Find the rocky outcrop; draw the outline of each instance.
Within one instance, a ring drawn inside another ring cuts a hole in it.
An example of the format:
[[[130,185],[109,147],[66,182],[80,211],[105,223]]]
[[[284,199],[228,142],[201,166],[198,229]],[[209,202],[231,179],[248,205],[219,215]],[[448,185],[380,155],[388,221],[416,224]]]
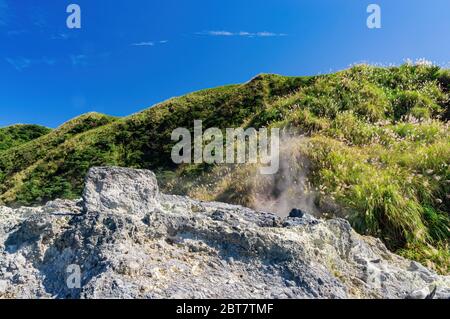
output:
[[[85,186],[83,194],[83,207],[86,212],[104,212],[122,214],[137,214],[150,211],[157,206],[159,194],[159,191],[155,175],[152,172],[144,170],[135,170],[116,168],[92,168],[89,173],[85,181]]]
[[[437,275],[419,264],[394,255],[377,239],[358,235],[344,219],[319,220],[304,213],[283,219],[273,214],[220,203],[199,202],[189,198],[160,194],[154,174],[149,171],[118,168],[92,168],[88,174],[83,199],[79,201],[55,201],[38,208],[0,208],[0,298],[408,298],[425,298],[436,288],[435,298],[450,298],[450,278]]]

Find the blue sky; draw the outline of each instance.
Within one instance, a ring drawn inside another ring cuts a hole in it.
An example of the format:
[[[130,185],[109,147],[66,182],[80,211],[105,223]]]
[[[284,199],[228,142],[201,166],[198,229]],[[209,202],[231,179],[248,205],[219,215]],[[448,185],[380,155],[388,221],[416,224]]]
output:
[[[448,67],[450,59],[450,1],[446,0],[271,0],[74,0],[19,0],[0,0],[0,126],[18,123],[33,123],[56,127],[69,119],[86,112],[94,111],[120,116],[128,115],[171,97],[206,88],[227,84],[244,82],[260,73],[277,73],[287,75],[309,75],[339,70],[358,62],[398,64],[408,58],[413,59],[425,58]],[[382,7],[382,29],[368,29],[366,8],[373,2]],[[82,26],[80,30],[68,29],[66,7],[73,2],[81,6]]]

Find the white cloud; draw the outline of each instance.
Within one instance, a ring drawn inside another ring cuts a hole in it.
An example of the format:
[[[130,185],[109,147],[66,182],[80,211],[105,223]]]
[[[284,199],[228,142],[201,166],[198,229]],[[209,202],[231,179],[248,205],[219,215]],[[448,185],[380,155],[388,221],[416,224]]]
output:
[[[12,66],[18,71],[21,71],[31,66],[32,62],[31,60],[23,57],[11,58],[7,57],[6,59],[5,57],[6,62],[10,64]]]
[[[53,58],[44,57],[40,59],[34,59],[22,57],[18,57],[12,58],[8,57],[4,60],[12,66],[18,71],[22,71],[34,65],[38,65],[41,64],[52,66],[56,64],[56,62]]]
[[[285,34],[277,34],[277,33],[262,31],[264,32],[258,32],[256,35],[260,37],[272,37],[281,36],[285,36]]]
[[[233,36],[248,37],[276,37],[287,36],[287,34],[281,33],[277,33],[264,31],[260,32],[248,32],[246,31],[234,32],[222,30],[223,31],[205,31],[196,33],[197,35],[216,36],[224,36],[229,37]]]
[[[235,35],[231,32],[227,31],[209,31],[205,33],[212,36],[231,36]]]
[[[79,54],[77,55],[70,55],[70,59],[73,66],[85,66],[88,64],[87,60],[87,56],[83,54]]]
[[[130,44],[133,46],[140,47],[152,47],[159,44],[165,44],[169,42],[168,40],[161,40],[159,41],[154,42],[152,41],[146,41],[134,43]]]
[[[155,45],[154,42],[152,42],[148,41],[150,42],[145,42],[133,43],[132,46],[153,46]]]
[[[69,34],[65,33],[59,33],[54,35],[50,38],[53,40],[66,40],[70,38]]]
[[[41,62],[47,65],[50,65],[51,66],[56,64],[56,61],[54,59],[46,57],[45,57],[41,59]]]

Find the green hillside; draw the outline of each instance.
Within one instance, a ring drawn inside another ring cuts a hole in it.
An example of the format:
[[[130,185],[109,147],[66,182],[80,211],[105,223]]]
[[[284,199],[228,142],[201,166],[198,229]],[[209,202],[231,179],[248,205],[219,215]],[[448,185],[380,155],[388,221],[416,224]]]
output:
[[[3,128],[0,128],[0,152],[4,151],[11,148],[15,147],[30,141],[42,136],[50,132],[50,129],[42,126],[36,125],[15,125]]]
[[[310,77],[287,77],[275,75],[260,75],[247,83],[206,90],[171,99],[139,113],[119,119],[97,114],[88,114],[73,120],[48,134],[32,141],[0,152],[0,202],[11,205],[38,204],[57,197],[76,198],[81,194],[84,176],[90,166],[111,165],[153,169],[158,173],[164,190],[208,200],[219,200],[256,207],[258,199],[252,194],[267,190],[266,181],[253,177],[255,167],[242,165],[232,166],[192,165],[175,166],[170,159],[172,130],[179,127],[193,128],[193,120],[202,119],[204,128],[255,127],[272,126],[281,127],[295,135],[303,135],[301,140],[291,139],[288,145],[293,169],[302,170],[298,157],[308,162],[308,180],[317,193],[317,205],[326,200],[332,201],[337,210],[345,215],[360,233],[378,236],[393,250],[411,258],[424,262],[444,273],[450,272],[449,236],[450,188],[450,135],[448,123],[450,116],[450,72],[437,67],[420,65],[383,68],[362,65],[333,74]]]
[[[38,190],[28,188],[29,185],[36,185],[36,179],[32,176],[40,171],[43,163],[53,167],[58,164],[50,161],[48,155],[61,149],[63,150],[60,155],[64,158],[64,147],[63,145],[82,133],[112,122],[116,119],[109,116],[94,113],[90,113],[72,120],[47,134],[31,141],[9,149],[0,153],[0,187],[1,197],[0,202],[13,205],[24,204],[28,205],[41,203],[48,200],[61,197],[70,197],[75,195],[67,191],[72,188],[71,183],[80,183],[84,176],[80,176],[71,180],[65,180],[57,176],[50,181],[41,180],[40,185]],[[60,174],[54,171],[39,175],[44,179],[50,174]],[[80,169],[75,166],[75,170]]]

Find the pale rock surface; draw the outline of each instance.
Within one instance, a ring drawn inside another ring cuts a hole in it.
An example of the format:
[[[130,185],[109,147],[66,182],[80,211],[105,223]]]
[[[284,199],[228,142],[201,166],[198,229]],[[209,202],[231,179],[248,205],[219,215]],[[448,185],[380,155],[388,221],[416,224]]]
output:
[[[308,215],[298,218],[280,218],[273,214],[227,204],[201,202],[183,197],[160,194],[154,174],[150,171],[119,168],[92,168],[86,178],[86,185],[82,201],[57,200],[42,207],[13,209],[0,206],[0,298],[424,298],[437,287],[435,298],[450,298],[450,278],[438,275],[419,264],[400,257],[388,251],[378,239],[358,235],[344,219],[320,220]],[[80,271],[80,286],[76,288],[77,279],[76,266]]]

